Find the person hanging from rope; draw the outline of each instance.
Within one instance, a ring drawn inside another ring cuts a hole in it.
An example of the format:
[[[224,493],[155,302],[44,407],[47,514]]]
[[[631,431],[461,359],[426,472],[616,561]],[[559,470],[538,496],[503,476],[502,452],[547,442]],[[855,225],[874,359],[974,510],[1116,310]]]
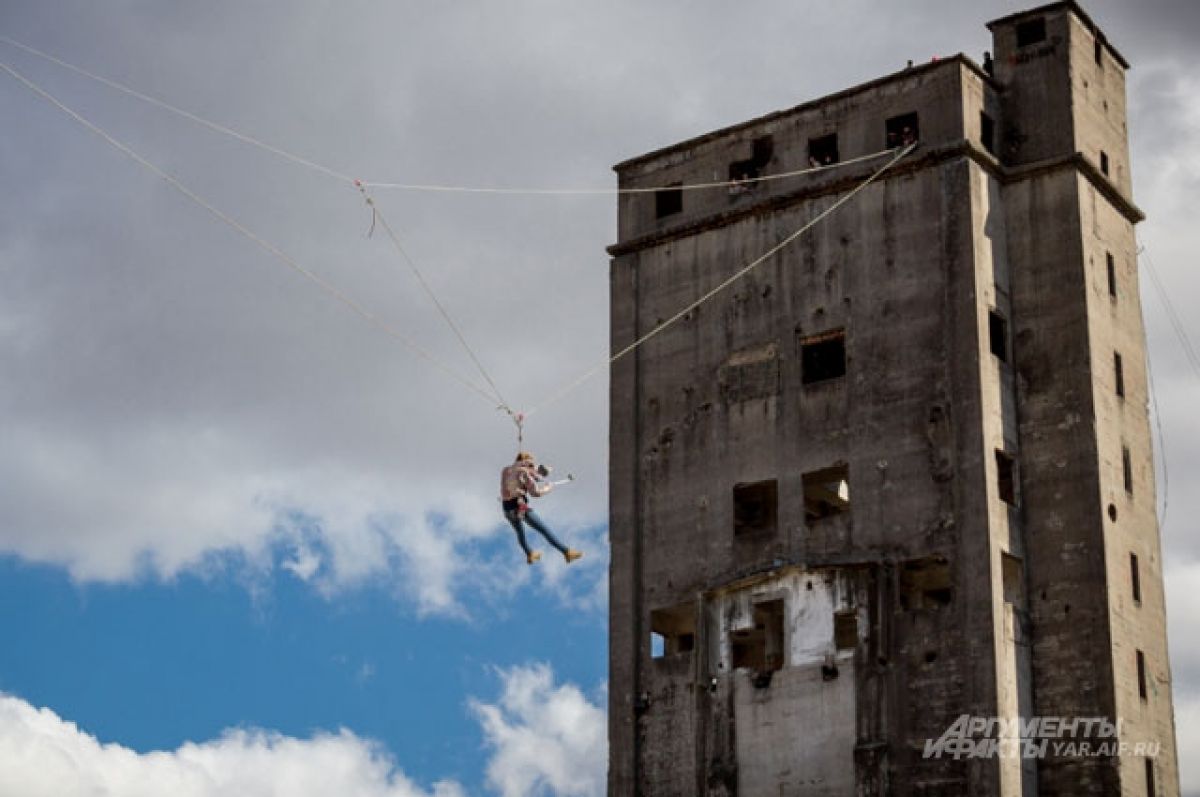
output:
[[[545,525],[528,504],[528,499],[540,497],[550,492],[554,485],[543,478],[550,472],[545,466],[538,466],[531,452],[520,451],[513,464],[503,469],[501,475],[501,497],[504,514],[516,533],[518,543],[526,555],[527,562],[531,565],[541,559],[541,552],[530,548],[526,539],[524,524],[527,523],[544,537],[548,543],[561,552],[568,564],[580,558],[583,554],[579,551],[564,546]]]

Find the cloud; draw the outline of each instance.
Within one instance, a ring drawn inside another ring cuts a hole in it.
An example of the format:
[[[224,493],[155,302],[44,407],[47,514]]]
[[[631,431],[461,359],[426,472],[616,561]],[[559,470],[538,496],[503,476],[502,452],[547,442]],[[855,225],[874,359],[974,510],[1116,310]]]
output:
[[[28,797],[162,797],[222,797],[235,794],[244,797],[327,797],[331,795],[350,795],[354,797],[466,797],[462,786],[450,780],[437,783],[427,790],[412,782],[378,746],[346,730],[299,739],[261,730],[230,730],[214,741],[184,744],[176,750],[139,753],[116,744],[105,744],[48,709],[38,709],[14,696],[0,695],[0,794]]]
[[[549,665],[540,664],[501,670],[502,693],[496,705],[473,701],[469,704],[481,723],[491,755],[487,768],[487,783],[503,797],[537,797],[542,794],[561,797],[597,797],[605,793],[607,766],[607,726],[605,708],[592,703],[576,686],[566,684],[556,685]]]

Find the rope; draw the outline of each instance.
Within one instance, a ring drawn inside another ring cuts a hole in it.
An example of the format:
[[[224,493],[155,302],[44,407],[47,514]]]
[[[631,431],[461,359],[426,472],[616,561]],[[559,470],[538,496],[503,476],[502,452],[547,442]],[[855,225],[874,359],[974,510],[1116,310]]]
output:
[[[177,191],[278,259],[366,321],[390,336],[467,388],[481,396],[490,403],[494,403],[495,397],[418,345],[330,283],[306,268],[275,246],[262,238],[188,188],[177,179],[144,158],[93,123],[74,111],[4,62],[0,61],[0,69],[8,74],[119,151],[156,175]]]
[[[605,360],[601,361],[556,392],[547,400],[526,412],[526,418],[558,401],[601,370],[608,367],[672,325],[721,292],[782,250],[843,205],[872,183],[917,146],[918,142],[913,142],[899,152],[889,161],[832,205],[763,254],[668,319]]]
[[[1170,295],[1155,268],[1144,243],[1138,251],[1138,255],[1145,255],[1141,259],[1146,265],[1153,284],[1167,312],[1168,317],[1188,361],[1196,375],[1200,378],[1200,359],[1187,331],[1170,299]]]
[[[651,193],[670,190],[688,191],[752,186],[762,182],[785,179],[875,159],[887,154],[886,150],[827,165],[740,180],[717,181],[684,185],[628,188],[567,187],[563,188],[509,187],[493,187],[360,181],[345,173],[303,157],[221,124],[212,121],[111,79],[102,76],[0,34],[0,41],[55,64],[77,74],[239,141],[330,177],[362,187],[416,191],[511,195],[541,195],[545,196],[584,195],[606,196]]]
[[[364,182],[367,187],[386,189],[398,189],[429,192],[516,195],[546,195],[553,196],[576,195],[601,195],[605,196],[653,193],[678,190],[685,191],[704,190],[737,187],[749,187],[762,183],[790,178],[873,160],[888,154],[893,150],[883,150],[836,163],[745,179],[662,186],[627,188],[568,187],[560,188],[492,187],[384,182]]]
[[[423,290],[436,307],[446,324],[451,330],[475,366],[479,373],[491,388],[500,404],[500,408],[512,415],[513,412],[492,378],[488,373],[458,326],[426,280],[422,272],[404,248],[386,217],[361,182],[356,181],[359,190],[373,214],[373,227],[376,219],[383,229],[398,253],[414,275]]]
[[[354,178],[341,172],[294,154],[253,137],[204,118],[115,81],[96,74],[0,34],[0,41],[44,59],[80,75],[208,128],[212,130],[268,152],[297,164],[349,183],[354,183]]]

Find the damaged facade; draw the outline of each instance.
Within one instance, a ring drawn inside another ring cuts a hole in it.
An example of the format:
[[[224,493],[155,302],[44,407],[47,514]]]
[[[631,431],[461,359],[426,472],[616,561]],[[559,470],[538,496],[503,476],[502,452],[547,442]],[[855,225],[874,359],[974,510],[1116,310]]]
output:
[[[892,795],[1179,794],[1134,232],[1141,214],[1132,202],[1125,115],[1125,61],[1077,4],[1065,1],[991,22],[996,57],[986,70],[961,55],[918,66],[831,96],[635,158],[616,167],[623,189],[740,180],[728,188],[622,194],[611,276],[612,349],[619,351],[826,210],[887,161],[855,159],[918,139],[918,149],[781,253],[614,364],[611,371],[610,795]],[[928,758],[924,749],[963,715],[1121,719],[1120,742],[1158,744],[1158,755]],[[755,180],[813,165],[827,167],[787,179]]]

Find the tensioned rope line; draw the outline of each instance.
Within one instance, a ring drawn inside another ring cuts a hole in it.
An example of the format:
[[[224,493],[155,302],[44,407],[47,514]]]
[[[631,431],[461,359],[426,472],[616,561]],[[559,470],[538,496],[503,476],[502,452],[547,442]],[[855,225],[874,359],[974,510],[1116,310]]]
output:
[[[1154,417],[1158,440],[1158,452],[1162,462],[1163,479],[1162,498],[1162,508],[1158,518],[1160,533],[1164,529],[1167,512],[1169,492],[1169,473],[1167,455],[1165,448],[1165,439],[1162,426],[1162,418],[1158,402],[1158,392],[1154,381],[1153,366],[1153,359],[1148,345],[1146,347],[1147,370],[1150,394],[1154,412]]]
[[[1166,310],[1168,318],[1184,351],[1185,356],[1196,375],[1200,378],[1200,358],[1171,300],[1170,296],[1149,255],[1146,246],[1142,243],[1137,254],[1145,256],[1140,259],[1145,263],[1152,282]]]
[[[760,256],[666,320],[613,355],[601,361],[552,395],[545,401],[525,413],[526,418],[559,400],[600,371],[635,350],[646,342],[696,309],[781,251],[872,183],[917,146],[919,142],[913,142],[901,150],[889,161],[828,208]]]
[[[49,93],[4,62],[0,61],[0,68],[24,85],[122,153],[156,175],[183,195],[281,261],[369,323],[399,342],[411,351],[493,405],[499,399],[414,342],[326,280],[304,267],[277,247],[265,240],[188,188],[176,178],[155,165],[61,102]]]
[[[75,73],[208,128],[216,132],[229,136],[249,145],[259,148],[297,164],[349,183],[354,183],[354,178],[346,174],[274,146],[256,138],[209,120],[113,80],[104,77],[62,60],[54,56],[14,40],[6,36],[0,35],[0,41],[51,62]]]
[[[520,421],[487,371],[446,308],[429,285],[420,269],[404,248],[389,222],[375,201],[362,184],[356,182],[360,193],[397,251],[409,268],[426,294],[433,303],[483,378],[491,388],[500,403],[500,408],[512,417],[519,427]]]
[[[653,193],[670,190],[687,191],[751,186],[761,182],[785,179],[824,170],[851,165],[881,157],[890,151],[886,150],[831,164],[752,178],[681,185],[628,188],[545,188],[497,187],[358,181],[348,174],[303,157],[221,124],[212,121],[111,79],[102,76],[1,34],[0,41],[89,79],[244,143],[339,180],[374,188],[419,191],[511,195],[616,195]]]
[[[686,191],[749,187],[765,182],[780,180],[851,165],[880,158],[893,150],[883,150],[834,163],[778,173],[740,179],[673,185],[629,188],[563,188],[485,187],[425,184],[374,182],[363,181],[365,185],[375,188],[435,192],[510,195],[541,195],[556,196],[579,195],[620,195],[656,193],[666,191]]]

